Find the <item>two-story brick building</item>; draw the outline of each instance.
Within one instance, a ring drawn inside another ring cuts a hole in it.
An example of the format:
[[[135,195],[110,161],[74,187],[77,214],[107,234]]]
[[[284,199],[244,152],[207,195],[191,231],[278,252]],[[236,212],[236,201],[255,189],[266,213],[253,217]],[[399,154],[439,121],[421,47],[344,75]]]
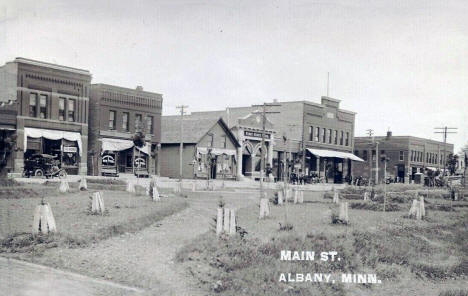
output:
[[[145,91],[140,87],[133,89],[104,84],[92,84],[90,95],[89,132],[89,148],[91,152],[88,159],[89,175],[113,175],[121,173],[158,174],[158,149],[161,137],[162,94]],[[142,148],[134,147],[132,139],[137,126],[141,126],[145,135],[146,145]]]
[[[354,151],[355,155],[360,157],[365,161],[357,164],[353,168],[353,173],[354,177],[361,176],[375,181],[376,171],[378,171],[378,182],[381,183],[385,175],[385,164],[382,155],[386,158],[387,177],[390,177],[398,182],[407,182],[414,179],[415,173],[424,173],[427,169],[435,171],[444,169],[444,163],[448,155],[452,153],[454,148],[453,144],[445,143],[438,141],[410,136],[393,136],[391,132],[387,132],[387,136],[365,137],[355,137],[355,144]]]
[[[91,77],[90,71],[22,58],[16,58],[13,62],[8,62],[0,68],[2,82],[0,86],[2,96],[1,100],[5,101],[0,108],[0,128],[4,134],[7,131],[16,133],[17,138],[15,151],[11,154],[7,167],[10,172],[21,174],[24,166],[24,160],[34,154],[41,153],[53,155],[60,161],[61,167],[65,168],[69,174],[86,174],[87,170],[88,124],[87,120],[89,107],[89,89]],[[39,175],[44,173],[37,171]]]
[[[351,176],[352,161],[363,161],[353,154],[355,113],[339,108],[340,101],[329,97],[321,97],[321,104],[309,101],[297,101],[275,102],[274,106],[267,107],[267,131],[268,151],[273,153],[264,153],[268,156],[267,163],[271,164],[274,176],[278,179],[282,179],[284,172],[284,163],[288,163],[289,172],[302,173],[309,176],[313,175],[322,178],[324,181],[342,183],[347,176]],[[217,117],[221,116],[231,129],[242,128],[242,123],[238,120],[247,116],[261,112],[261,107],[255,106],[241,107],[228,108],[222,111],[192,112],[191,116],[201,118]],[[255,127],[256,133],[249,133],[249,141],[253,135],[257,141],[261,139],[261,118]],[[239,142],[244,144],[244,135],[234,132]],[[243,156],[245,154],[244,150],[249,147],[241,144]],[[255,171],[249,175],[254,177],[260,175]],[[242,170],[241,174],[245,174],[245,170]],[[271,134],[271,140],[268,138]]]

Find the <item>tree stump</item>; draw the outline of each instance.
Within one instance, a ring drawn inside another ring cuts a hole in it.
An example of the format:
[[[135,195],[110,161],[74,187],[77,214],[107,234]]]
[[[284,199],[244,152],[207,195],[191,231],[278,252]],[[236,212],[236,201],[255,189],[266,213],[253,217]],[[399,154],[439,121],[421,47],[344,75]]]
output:
[[[92,205],[91,212],[94,214],[99,214],[103,215],[105,211],[104,203],[100,192],[94,192],[92,198]]]
[[[342,223],[347,224],[349,223],[348,208],[348,202],[341,202],[340,204],[339,202],[340,208],[339,214],[338,218]]]
[[[260,219],[262,219],[269,216],[270,214],[269,202],[268,198],[262,198],[260,201]]]
[[[82,191],[86,191],[88,189],[87,185],[87,181],[85,177],[83,177],[80,179],[79,190]]]
[[[298,191],[296,187],[293,191],[294,193],[294,204],[297,204],[298,202]]]
[[[221,235],[221,234],[223,230],[223,207],[222,209],[221,207],[217,209],[216,230],[216,233],[218,236]]]
[[[49,203],[37,205],[34,214],[32,232],[33,236],[34,236],[40,233],[45,234],[52,232],[56,232],[56,223]]]
[[[63,178],[60,182],[59,188],[59,192],[61,193],[65,193],[69,191],[70,188],[69,185],[68,181],[64,179]]]

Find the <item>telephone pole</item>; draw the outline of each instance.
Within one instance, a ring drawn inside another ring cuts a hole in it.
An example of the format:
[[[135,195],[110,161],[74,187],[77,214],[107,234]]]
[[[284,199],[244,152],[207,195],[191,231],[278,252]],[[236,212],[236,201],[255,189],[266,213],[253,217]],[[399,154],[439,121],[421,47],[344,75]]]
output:
[[[183,118],[185,113],[185,109],[189,107],[190,106],[184,105],[180,105],[175,107],[178,109],[180,109],[181,120],[180,121],[180,138],[179,157],[179,177],[180,182],[182,182],[183,172]]]
[[[261,149],[260,170],[260,199],[264,198],[263,177],[263,173],[265,169],[265,163],[264,159],[265,153],[264,149],[265,145],[266,121],[266,114],[281,113],[278,111],[267,111],[266,109],[267,107],[280,106],[280,104],[276,103],[264,103],[261,105],[253,105],[253,107],[262,107],[262,112],[261,110],[262,118],[262,126]],[[270,146],[271,144],[271,138],[270,140]]]
[[[446,155],[446,151],[447,135],[450,134],[456,134],[458,128],[453,127],[449,127],[445,126],[446,127],[436,127],[433,129],[437,130],[433,133],[439,134],[443,134],[444,143],[443,154],[443,161],[444,167],[443,176],[445,175],[446,171],[446,166],[447,162]]]

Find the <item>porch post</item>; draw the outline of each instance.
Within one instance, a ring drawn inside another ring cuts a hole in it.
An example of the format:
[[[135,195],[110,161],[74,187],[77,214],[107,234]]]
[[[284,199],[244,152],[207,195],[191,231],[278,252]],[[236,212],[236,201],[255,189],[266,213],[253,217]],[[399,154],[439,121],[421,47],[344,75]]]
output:
[[[269,162],[271,169],[273,166],[273,141],[271,141],[267,144],[269,144],[268,149],[268,164]]]
[[[242,146],[237,148],[237,180],[240,180],[242,177],[242,155],[243,157],[242,150]]]

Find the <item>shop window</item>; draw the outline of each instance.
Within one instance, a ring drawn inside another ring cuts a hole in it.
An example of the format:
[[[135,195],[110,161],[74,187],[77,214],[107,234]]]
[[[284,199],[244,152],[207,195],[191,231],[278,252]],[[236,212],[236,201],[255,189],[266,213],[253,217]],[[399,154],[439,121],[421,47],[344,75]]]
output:
[[[68,121],[71,122],[75,122],[75,116],[76,100],[74,99],[68,99]]]
[[[122,130],[128,132],[129,130],[129,114],[128,112],[124,112],[122,116]]]
[[[64,121],[65,121],[65,105],[66,99],[62,97],[60,97],[59,100],[59,120]]]
[[[39,114],[40,118],[44,119],[47,118],[47,95],[40,95],[39,104]]]
[[[146,117],[147,123],[147,131],[149,134],[153,134],[154,133],[153,126],[153,116],[148,116]]]
[[[36,93],[32,93],[30,94],[29,107],[29,117],[36,117],[37,111],[37,95]]]
[[[115,130],[116,126],[116,111],[110,110],[109,113],[109,130]]]

